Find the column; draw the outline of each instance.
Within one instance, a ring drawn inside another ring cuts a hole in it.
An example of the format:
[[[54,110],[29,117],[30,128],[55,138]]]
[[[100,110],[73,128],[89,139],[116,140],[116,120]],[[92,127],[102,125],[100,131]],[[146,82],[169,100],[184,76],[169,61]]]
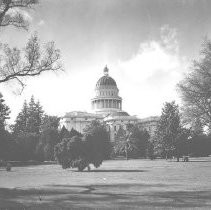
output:
[[[103,107],[103,100],[101,98],[101,110]]]

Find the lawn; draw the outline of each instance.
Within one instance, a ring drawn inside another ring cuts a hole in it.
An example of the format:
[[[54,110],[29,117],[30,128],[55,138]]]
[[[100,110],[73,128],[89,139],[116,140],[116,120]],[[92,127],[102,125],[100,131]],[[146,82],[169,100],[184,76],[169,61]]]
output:
[[[58,165],[44,165],[21,167],[13,167],[11,172],[6,172],[5,169],[0,169],[0,209],[82,209],[172,209],[176,208],[181,209],[211,209],[211,158],[202,158],[198,159],[193,159],[189,162],[178,162],[162,160],[127,160],[106,161],[97,169],[92,168],[92,171],[78,172],[72,169],[64,170]]]

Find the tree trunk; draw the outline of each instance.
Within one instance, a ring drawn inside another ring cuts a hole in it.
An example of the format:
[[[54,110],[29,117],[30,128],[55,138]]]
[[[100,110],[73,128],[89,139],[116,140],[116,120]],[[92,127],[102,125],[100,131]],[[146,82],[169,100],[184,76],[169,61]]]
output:
[[[128,154],[127,147],[125,150],[126,160],[128,160]]]
[[[83,166],[78,166],[78,171],[81,172],[86,168]]]
[[[179,155],[177,155],[177,162],[179,162]]]

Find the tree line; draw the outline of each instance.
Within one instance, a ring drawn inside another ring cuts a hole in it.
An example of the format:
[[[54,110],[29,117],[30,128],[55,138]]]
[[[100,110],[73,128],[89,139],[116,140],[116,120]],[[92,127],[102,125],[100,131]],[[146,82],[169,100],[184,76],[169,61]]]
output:
[[[149,144],[149,135],[146,130],[141,130],[135,125],[128,124],[126,130],[120,127],[115,138],[115,143],[110,143],[110,133],[108,132],[106,124],[96,121],[92,121],[84,130],[83,134],[80,133],[73,129],[69,131],[64,127],[60,130],[58,130],[59,124],[59,118],[55,116],[50,116],[45,113],[39,101],[35,100],[34,96],[32,96],[29,102],[24,101],[23,106],[16,118],[14,124],[9,127],[9,132],[6,128],[6,120],[9,118],[10,110],[6,104],[1,94],[0,107],[1,114],[0,147],[0,159],[7,160],[26,161],[30,160],[45,161],[52,161],[56,160],[61,164],[63,168],[74,167],[82,170],[92,164],[96,167],[100,166],[103,160],[113,158],[117,156],[126,156],[127,159],[130,158],[146,157]]]
[[[149,157],[152,159],[157,156],[166,158],[176,156],[178,160],[183,155],[189,155],[202,156],[210,154],[211,143],[211,41],[207,38],[203,42],[199,60],[194,60],[190,70],[181,82],[177,85],[182,101],[182,106],[180,107],[174,102],[166,102],[163,107],[161,116],[154,136],[151,138],[147,132],[138,128],[137,125],[128,125],[125,131],[121,126],[115,138],[115,142],[111,145],[108,140],[109,136],[104,125],[98,122],[94,122],[86,128],[83,135],[74,130],[68,131],[64,128],[58,132],[59,117],[49,116],[45,114],[39,102],[32,97],[29,103],[24,102],[22,110],[18,115],[14,125],[10,127],[9,132],[6,128],[6,120],[9,118],[10,110],[6,104],[1,93],[0,96],[0,158],[11,160],[54,160],[55,157],[64,168],[75,167],[82,170],[91,163],[98,167],[105,158],[124,155],[126,159],[140,157]],[[60,50],[56,48],[54,42],[49,42],[43,46],[41,44],[37,34],[35,32],[24,46],[23,50],[10,46],[6,43],[0,43],[0,54],[1,58],[0,67],[0,84],[10,81],[17,81],[23,90],[25,86],[25,78],[37,76],[47,71],[57,71],[62,70],[60,59]],[[29,23],[24,17],[22,10],[30,11],[40,2],[36,0],[4,0],[0,2],[0,31],[9,26],[20,29],[29,30]]]
[[[201,126],[199,128],[187,126],[187,124],[183,122],[183,115],[175,101],[171,102],[166,102],[163,107],[161,116],[159,121],[157,127],[155,134],[152,139],[152,143],[153,151],[154,156],[158,156],[164,158],[169,158],[176,157],[178,162],[180,157],[185,156],[208,156],[211,152],[211,133],[205,133]]]
[[[1,116],[0,125],[1,123],[0,135],[1,139],[0,144],[1,151],[0,152],[0,158],[7,160],[53,160],[53,146],[59,142],[59,135],[57,130],[59,122],[59,118],[55,116],[50,116],[44,113],[43,109],[39,102],[40,101],[35,101],[34,97],[32,96],[29,103],[25,101],[22,108],[15,121],[15,123],[6,129],[6,119],[8,119],[10,111],[8,106],[5,103],[2,95],[0,95],[0,106]]]

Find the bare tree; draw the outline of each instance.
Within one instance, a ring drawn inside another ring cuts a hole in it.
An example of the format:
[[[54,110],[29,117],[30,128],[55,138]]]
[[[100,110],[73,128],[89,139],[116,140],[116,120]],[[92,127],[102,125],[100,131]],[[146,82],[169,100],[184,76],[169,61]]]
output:
[[[61,69],[61,65],[59,61],[60,57],[60,51],[54,47],[54,42],[50,42],[44,45],[43,50],[40,47],[40,43],[36,34],[34,34],[28,41],[23,51],[16,48],[10,48],[8,45],[4,45],[2,58],[0,61],[0,83],[6,82],[10,80],[16,80],[20,83],[23,88],[24,86],[24,77],[30,77],[39,75],[43,72],[50,71],[56,71]]]
[[[21,50],[17,48],[12,48],[5,44],[0,44],[0,84],[9,81],[14,80],[18,81],[22,88],[23,89],[25,85],[24,78],[28,77],[39,76],[42,72],[51,71],[57,71],[62,69],[60,62],[60,50],[55,48],[54,42],[49,42],[42,47],[41,46],[37,34],[33,34],[28,41],[25,48]],[[0,0],[0,28],[7,26],[13,26],[24,29],[28,29],[28,21],[24,18],[23,11],[29,9],[38,4],[38,0]]]
[[[23,11],[23,9],[28,9],[33,8],[34,5],[38,4],[38,0],[0,0],[0,26],[3,27],[11,25],[16,27],[21,28],[27,29],[29,24],[28,23],[28,22],[24,17],[23,13],[20,11]]]
[[[186,76],[183,81],[178,84],[179,89],[183,102],[183,111],[186,121],[196,123],[194,122],[200,121],[203,126],[208,126],[211,130],[211,41],[206,38],[203,44],[201,52],[202,58],[198,61],[193,61],[192,71],[188,74]]]

